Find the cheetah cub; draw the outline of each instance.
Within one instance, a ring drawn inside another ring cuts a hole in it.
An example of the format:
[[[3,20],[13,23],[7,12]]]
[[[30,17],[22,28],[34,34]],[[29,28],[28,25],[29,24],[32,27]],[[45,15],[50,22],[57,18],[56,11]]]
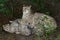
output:
[[[8,32],[10,33],[14,33],[23,35],[27,36],[31,35],[31,31],[29,27],[31,27],[28,25],[30,24],[20,19],[17,19],[13,21],[10,21],[10,24],[7,24],[3,25],[3,29]]]

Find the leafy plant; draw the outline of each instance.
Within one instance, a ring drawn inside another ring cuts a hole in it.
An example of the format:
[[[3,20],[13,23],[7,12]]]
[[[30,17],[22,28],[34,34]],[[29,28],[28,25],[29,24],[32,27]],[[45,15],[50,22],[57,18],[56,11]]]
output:
[[[10,0],[0,0],[0,12],[6,15],[7,16],[11,15],[12,13],[12,9],[7,6],[7,4],[6,3]]]

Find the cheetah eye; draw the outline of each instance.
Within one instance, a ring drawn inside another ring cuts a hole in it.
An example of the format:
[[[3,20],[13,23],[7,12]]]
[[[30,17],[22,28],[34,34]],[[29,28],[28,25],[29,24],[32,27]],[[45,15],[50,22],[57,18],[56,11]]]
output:
[[[7,28],[6,30],[8,30]]]
[[[28,24],[30,24],[29,22]]]

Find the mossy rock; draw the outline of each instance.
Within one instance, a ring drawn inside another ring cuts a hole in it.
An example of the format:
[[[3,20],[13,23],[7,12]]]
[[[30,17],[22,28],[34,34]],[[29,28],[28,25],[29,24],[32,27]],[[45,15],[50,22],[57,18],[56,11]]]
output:
[[[34,29],[33,29],[35,34],[39,36],[41,36],[45,34],[50,34],[51,33],[56,29],[57,25],[55,19],[50,16],[43,14],[38,14],[36,15],[35,15],[34,19],[35,25]]]

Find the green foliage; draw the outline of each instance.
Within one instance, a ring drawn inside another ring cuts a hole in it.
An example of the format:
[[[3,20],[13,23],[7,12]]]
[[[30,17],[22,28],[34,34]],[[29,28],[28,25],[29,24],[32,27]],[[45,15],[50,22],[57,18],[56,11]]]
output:
[[[9,0],[0,0],[0,12],[2,12],[4,14],[9,16],[9,15],[13,15],[13,13],[12,12],[14,11],[12,10],[11,5],[13,6],[13,5],[16,5],[18,7],[17,5],[19,5],[15,3],[19,3],[19,4],[22,3],[20,1],[19,2],[15,0],[15,1],[13,0],[13,3],[10,5],[7,6],[7,4]],[[45,8],[45,3],[44,3],[44,0],[30,0],[30,1],[32,4],[37,6],[37,11],[39,11],[39,12],[44,12],[45,14],[49,15],[49,13],[50,13],[47,8]],[[29,1],[29,0],[27,0],[25,2]],[[9,8],[8,6],[10,6]],[[23,2],[24,0],[22,1]],[[11,2],[12,2],[12,1]],[[15,2],[16,1],[16,2]],[[14,13],[15,13],[15,12]]]
[[[51,1],[56,3],[60,2],[60,0],[51,0]]]
[[[45,0],[31,0],[32,4],[37,6],[37,11],[40,12],[44,13],[48,15],[50,15],[50,14],[49,10],[45,7]]]
[[[7,4],[8,2],[9,1],[11,0],[4,0],[0,0],[0,12],[1,12],[6,15],[13,15],[12,11],[13,12],[11,5],[12,7],[14,5],[16,6],[14,8],[20,7],[17,5],[19,5],[24,1],[28,3],[30,2],[31,4],[35,5],[37,9],[35,9],[39,12],[42,12],[48,15],[50,15],[51,11],[48,11],[50,10],[46,8],[45,5],[45,0],[24,0],[20,1],[20,0],[19,1],[15,0],[12,0],[11,3],[11,4],[12,5],[8,4],[8,6],[7,6],[6,2]],[[55,3],[56,3],[60,2],[60,0],[50,0],[50,2]],[[16,12],[17,11],[14,12],[15,14]],[[11,7],[7,7],[9,6]],[[18,8],[18,10],[19,10],[19,9]],[[19,12],[18,11],[18,13],[19,13]]]
[[[0,0],[0,12],[8,16],[11,15],[12,11],[12,9],[6,6],[8,5],[6,3],[10,0]]]

